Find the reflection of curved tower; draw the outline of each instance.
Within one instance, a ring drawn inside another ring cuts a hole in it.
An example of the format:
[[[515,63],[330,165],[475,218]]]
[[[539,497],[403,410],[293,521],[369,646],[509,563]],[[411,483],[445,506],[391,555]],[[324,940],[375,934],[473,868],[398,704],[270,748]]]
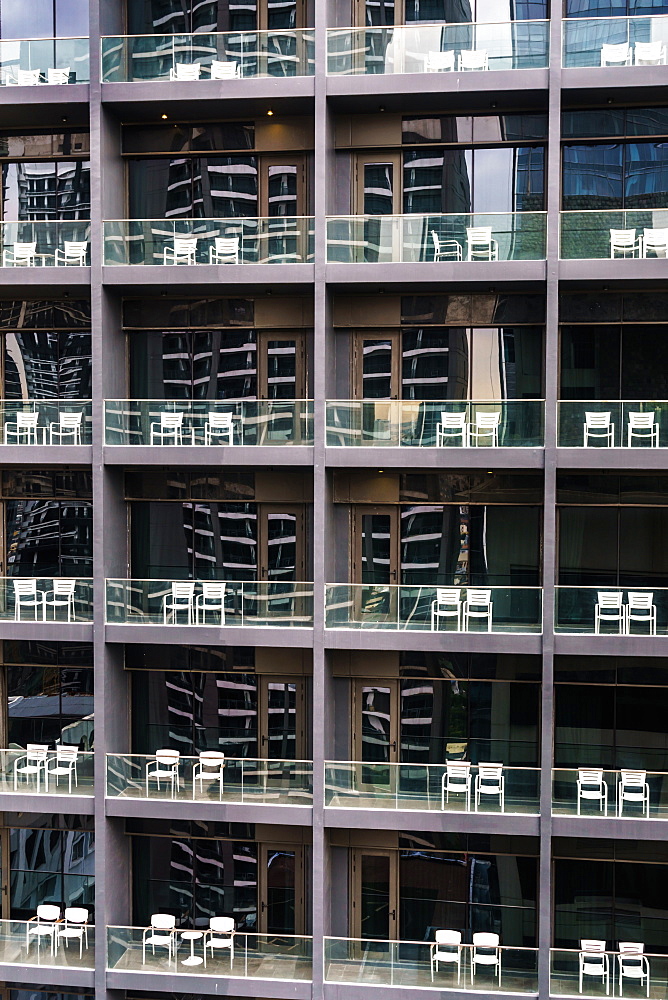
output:
[[[10,175],[15,172],[18,205],[16,219],[23,221],[35,221],[73,219],[88,219],[90,215],[90,167],[88,162],[80,161],[56,163],[46,162],[3,164],[3,186],[5,193],[5,206],[11,199],[7,199]]]

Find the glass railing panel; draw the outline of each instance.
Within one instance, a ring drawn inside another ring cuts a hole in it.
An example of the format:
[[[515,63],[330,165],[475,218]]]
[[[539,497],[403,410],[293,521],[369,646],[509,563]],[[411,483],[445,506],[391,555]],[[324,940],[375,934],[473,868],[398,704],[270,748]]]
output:
[[[178,782],[161,781],[160,787],[150,775],[156,764],[156,757],[149,755],[118,755],[108,754],[106,795],[112,797],[151,799],[173,799],[190,801],[295,805],[312,805],[312,762],[292,760],[232,758],[226,756],[220,766],[220,774],[213,769],[202,771],[200,779],[199,757],[180,756],[178,763]]]
[[[139,927],[107,927],[107,968],[111,970],[174,974],[180,972],[187,975],[193,972],[193,965],[197,965],[197,974],[215,977],[238,977],[259,979],[311,981],[312,977],[312,940],[310,936],[234,933],[234,957],[227,948],[204,949],[205,924],[198,930],[200,936],[191,940],[192,931],[186,927],[176,929],[172,934],[173,947],[156,947],[154,955],[150,945],[142,947],[146,929]],[[185,962],[192,954],[199,962]]]
[[[668,589],[638,586],[600,586],[574,587],[562,585],[555,588],[555,631],[574,634],[627,635],[668,635]]]
[[[540,772],[537,768],[504,767],[500,777],[488,780],[481,776],[477,765],[471,765],[468,784],[461,782],[461,792],[452,792],[447,779],[447,761],[442,764],[348,762],[325,762],[325,806],[344,808],[379,809],[456,812],[470,811],[515,814],[537,814],[539,810],[539,794]]]
[[[89,38],[73,38],[53,38],[0,40],[0,84],[10,86],[14,85],[33,86],[44,84],[59,85],[71,83],[88,83],[90,79],[89,64]]]
[[[654,259],[666,257],[668,248],[668,209],[643,209],[621,210],[610,211],[569,211],[561,213],[561,238],[560,253],[561,259]]]
[[[313,219],[309,217],[277,217],[272,218],[198,219],[127,220],[103,222],[105,265],[149,264],[153,265],[182,266],[205,264],[280,264],[310,262],[314,258],[314,232]]]
[[[601,999],[618,994],[620,958],[618,952],[610,951],[606,953],[607,981],[608,991],[602,975],[584,974],[580,988],[580,951],[575,949],[551,949],[550,958],[550,996],[574,996]],[[643,997],[647,996],[652,1000],[664,1000],[666,993],[665,985],[668,974],[668,956],[652,953],[648,951],[645,956],[647,963],[644,970],[649,973],[649,984],[644,973],[642,989],[638,978],[624,977],[619,995]],[[643,936],[638,923],[634,921],[633,927],[626,936],[627,941],[639,941]],[[654,922],[647,918],[642,921],[643,928]]]
[[[632,448],[649,448],[668,447],[668,401],[642,400],[631,401],[581,400],[567,400],[558,403],[558,443],[560,447],[599,448],[619,447]]]
[[[92,441],[92,414],[90,401],[69,399],[48,399],[44,400],[0,400],[0,408],[2,423],[2,443],[6,445],[90,445]]]
[[[64,922],[53,923],[48,931],[43,928],[37,933],[36,926],[37,920],[32,921],[18,920],[0,920],[0,963],[20,966],[22,969],[36,967],[68,968],[94,970],[95,936],[95,928],[93,924],[65,926]],[[66,931],[75,931],[77,936],[66,937]],[[81,956],[80,949],[79,931],[81,931]],[[74,902],[70,905],[82,905]],[[43,902],[51,902],[48,898]]]
[[[326,584],[326,628],[360,628],[483,633],[541,633],[542,589],[538,587],[464,587],[357,584]],[[444,603],[437,603],[443,599],[442,589],[449,590]],[[481,604],[474,604],[472,599],[481,600],[481,593],[486,596]]]
[[[224,581],[222,592],[213,592],[214,584],[219,586],[223,581],[190,581],[190,587],[183,597],[183,585],[187,581],[141,580],[106,580],[106,619],[108,624],[204,625],[225,626],[311,627],[313,620],[313,584],[289,581],[260,582],[254,581]]]
[[[388,446],[456,448],[469,447],[541,447],[544,443],[544,404],[543,400],[493,401],[459,401],[338,400],[326,402],[327,446]]]
[[[587,763],[587,756],[597,752],[595,748],[584,746],[577,750],[573,748],[572,755],[579,760],[579,766],[574,768],[553,768],[553,793],[552,812],[558,815],[597,817],[603,816],[640,819],[668,819],[668,772],[650,771],[642,768],[642,760],[637,768],[630,766],[626,771],[607,769]],[[585,775],[582,770],[601,772],[595,775]]]
[[[18,268],[55,266],[68,267],[90,266],[90,221],[82,219],[63,221],[24,221],[0,223],[0,234],[1,266]]]
[[[24,576],[7,578],[0,578],[0,621],[64,623],[71,622],[90,622],[93,618],[93,580],[71,577],[49,578],[31,578]]]
[[[333,75],[439,73],[538,68],[546,68],[549,61],[549,21],[534,21],[411,25],[391,27],[338,28],[328,29],[328,74]]]
[[[20,748],[0,749],[0,793],[20,794],[93,795],[93,753],[78,750],[77,745],[68,744],[66,739],[75,739],[80,735],[87,739],[87,720],[83,720],[84,726],[77,722],[64,729],[62,747],[36,752]]]
[[[656,16],[626,17],[572,18],[563,20],[563,67],[610,67],[665,65],[668,46],[668,16]]]
[[[102,82],[162,81],[179,80],[215,80],[240,79],[313,76],[314,72],[314,30],[293,28],[267,31],[251,30],[247,31],[157,35],[111,36],[102,38]]]
[[[472,945],[462,944],[460,959],[460,983],[455,963],[441,963],[432,976],[431,967],[432,943],[326,937],[324,941],[325,965],[325,982],[359,983],[377,986],[393,986],[438,989],[460,989],[488,993],[537,993],[537,949],[500,946],[500,977],[497,967],[476,965],[475,974],[471,972]]]
[[[327,219],[328,262],[352,263],[490,261],[495,260],[544,260],[546,256],[546,215],[542,212],[428,215],[421,214],[332,217]],[[480,241],[470,229],[488,230]]]
[[[173,445],[240,446],[313,445],[313,402],[308,400],[267,400],[109,400],[105,402],[105,441],[107,445]],[[164,414],[181,414],[176,427],[168,420],[166,424],[162,423]]]

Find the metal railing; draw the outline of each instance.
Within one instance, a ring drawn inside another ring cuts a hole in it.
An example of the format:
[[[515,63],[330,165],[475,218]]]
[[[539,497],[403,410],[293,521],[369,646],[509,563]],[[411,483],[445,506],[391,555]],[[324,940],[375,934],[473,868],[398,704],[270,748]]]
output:
[[[561,213],[561,230],[560,259],[654,259],[666,257],[668,242],[668,209],[623,209],[605,210],[592,209],[581,211],[565,211]]]
[[[2,425],[2,444],[7,445],[90,445],[92,441],[92,401],[69,399],[29,399],[25,400],[0,400],[0,418]]]
[[[668,46],[668,15],[652,15],[650,16],[583,18],[571,18],[563,20],[563,67],[631,67],[665,65]]]
[[[650,588],[639,586],[578,586],[560,585],[555,588],[555,631],[560,633],[610,635],[651,636],[668,634],[668,588]]]
[[[0,794],[46,794],[67,795],[71,794],[92,796],[94,788],[93,753],[80,751],[75,747],[64,744],[53,749],[45,749],[42,745],[37,750],[33,744],[31,750],[16,747],[0,750]]]
[[[31,622],[47,622],[51,624],[61,624],[69,622],[91,622],[93,618],[93,580],[89,578],[64,577],[56,578],[31,578],[24,576],[0,577],[0,621]]]
[[[627,448],[651,448],[668,447],[668,401],[640,400],[630,401],[584,400],[567,400],[558,402],[558,443],[559,447],[600,448],[618,447]]]
[[[631,995],[646,996],[653,1000],[663,1000],[666,994],[665,983],[668,976],[668,955],[646,952],[642,982],[643,992],[639,992],[641,981],[637,975],[624,976],[620,986],[620,954],[612,950],[599,954],[591,954],[588,963],[580,959],[584,953],[577,949],[550,949],[550,996],[574,996],[601,999],[602,997]],[[595,973],[593,964],[607,967],[607,976]],[[629,967],[640,965],[638,956],[629,956]],[[588,964],[592,974],[581,974],[581,967]],[[629,937],[637,936],[636,924]],[[660,933],[658,939],[663,945],[664,935]]]
[[[0,263],[1,267],[24,268],[56,266],[63,267],[73,267],[90,266],[90,221],[83,219],[76,220],[24,221],[4,222],[0,224]]]
[[[95,926],[91,924],[66,924],[62,918],[58,921],[41,921],[39,932],[37,919],[27,920],[0,920],[0,963],[24,968],[65,968],[94,970]]]
[[[22,39],[0,39],[0,85],[36,86],[41,84],[58,85],[77,83],[88,83],[90,79],[89,54],[89,39],[85,37],[62,37],[56,38]]]
[[[621,769],[612,769],[582,763],[576,768],[552,768],[553,790],[552,812],[557,815],[600,817],[606,816],[637,819],[668,819],[668,773],[632,767]],[[578,752],[578,760],[589,755],[594,748],[582,747]],[[596,783],[596,775],[591,772],[600,772],[600,783]]]

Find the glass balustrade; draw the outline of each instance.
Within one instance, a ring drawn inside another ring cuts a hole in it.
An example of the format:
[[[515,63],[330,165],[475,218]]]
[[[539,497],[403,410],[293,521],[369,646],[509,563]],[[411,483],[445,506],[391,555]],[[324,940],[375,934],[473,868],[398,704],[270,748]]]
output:
[[[608,996],[648,997],[652,1000],[664,1000],[666,993],[665,985],[668,974],[668,956],[647,952],[643,964],[643,978],[641,983],[636,973],[625,974],[620,989],[620,953],[612,950],[602,955],[591,954],[586,960],[583,953],[576,949],[550,949],[550,995],[593,998],[600,1000]],[[628,933],[628,941],[642,939],[641,921],[634,921]],[[637,969],[639,962],[637,955],[629,955],[626,969]],[[597,974],[595,968],[607,970],[607,975]]]
[[[422,585],[326,584],[326,627],[331,628],[360,629],[393,629],[456,633],[537,633],[541,633],[542,589],[538,587],[475,587]]]
[[[201,757],[176,756],[174,778],[156,780],[155,771],[167,767],[154,755],[121,755],[107,754],[107,796],[140,799],[174,799],[184,801],[219,801],[237,803],[310,806],[312,802],[312,761],[236,758],[218,754],[214,751]]]
[[[668,209],[643,209],[610,211],[595,210],[561,212],[561,259],[649,259],[666,258],[668,246]]]
[[[327,253],[329,262],[361,263],[544,260],[546,256],[546,214],[542,212],[428,215],[421,214],[332,217],[327,219]]]
[[[584,634],[647,636],[668,634],[668,589],[664,588],[593,586],[582,587],[558,586],[555,591],[555,631],[563,633]]]
[[[57,38],[19,39],[0,39],[0,85],[37,86],[41,84],[56,85],[75,83],[88,83],[90,79],[89,64],[89,38]]]
[[[651,448],[668,447],[668,401],[637,400],[633,401],[581,401],[569,400],[558,403],[558,444],[562,447],[608,448],[613,447],[638,448]]]
[[[147,445],[151,446],[172,445],[238,446],[313,445],[313,404],[310,400],[270,400],[109,400],[105,402],[105,441],[107,445]]]
[[[173,266],[211,264],[282,264],[308,262],[314,259],[314,236],[313,217],[268,217],[264,218],[133,220],[108,221],[103,223],[105,265],[147,264]]]
[[[563,20],[563,67],[631,67],[665,65],[668,42],[668,15],[628,17],[572,18]]]
[[[171,935],[167,932],[170,944],[154,948],[144,940],[150,935],[150,928],[113,926],[107,928],[107,969],[117,971],[163,973],[170,975],[181,972],[191,976],[195,970],[198,975],[273,980],[291,980],[310,981],[312,977],[312,937],[285,934],[233,933],[233,951],[228,947],[210,948],[210,934],[204,927],[193,931],[188,928],[177,928]],[[226,935],[216,934],[219,939]]]
[[[90,445],[92,440],[92,423],[91,402],[83,400],[44,399],[46,400],[0,400],[0,410],[3,432],[2,443],[6,445]]]
[[[0,795],[6,793],[71,795],[93,795],[93,753],[80,751],[77,747],[64,743],[50,750],[46,745],[31,744],[27,749],[18,748],[0,749]],[[72,729],[69,734],[65,730],[63,737],[74,736]]]
[[[90,266],[90,221],[82,219],[65,221],[24,221],[0,223],[0,244],[2,267],[45,267],[49,266],[70,267]]]
[[[482,767],[455,760],[439,764],[354,762],[325,762],[325,806],[347,808],[458,812],[467,811],[518,814],[538,814],[540,771],[535,768],[511,767],[495,764]]]
[[[0,963],[19,966],[22,970],[39,967],[65,968],[94,970],[95,928],[93,924],[65,923],[61,912],[61,921],[37,921],[36,917],[31,920],[0,920]]]
[[[462,448],[467,447],[542,447],[544,443],[544,401],[535,400],[467,402],[462,400],[435,401],[399,400],[337,400],[326,403],[327,445],[333,447],[365,446]]]
[[[160,34],[125,36],[102,37],[102,82],[219,80],[310,76],[314,75],[314,33],[312,29],[293,29],[265,31],[254,30],[230,32]]]
[[[489,23],[426,24],[389,27],[335,28],[328,30],[328,73],[332,75],[446,73],[539,68],[547,68],[549,60],[549,22],[533,20]]]
[[[31,622],[47,622],[53,624],[72,622],[89,622],[93,620],[93,580],[69,577],[53,578],[31,578],[23,576],[18,577],[0,578],[0,621]]]
[[[486,950],[486,954],[499,959],[498,964],[475,964],[475,972],[472,967],[473,945],[463,943],[458,951],[459,962],[443,959],[437,966],[432,959],[436,946],[430,942],[398,941],[326,937],[324,941],[325,965],[325,981],[330,983],[361,984],[435,989],[458,989],[489,993],[537,993],[537,948],[502,947]]]
[[[552,810],[555,815],[631,818],[636,819],[668,819],[668,773],[634,768],[612,770],[584,764],[576,768],[553,768],[553,795]],[[581,754],[591,748],[583,748]]]
[[[313,584],[288,581],[177,581],[116,579],[106,581],[106,619],[108,624],[148,624],[193,626],[202,625],[224,626],[311,627],[313,622]]]

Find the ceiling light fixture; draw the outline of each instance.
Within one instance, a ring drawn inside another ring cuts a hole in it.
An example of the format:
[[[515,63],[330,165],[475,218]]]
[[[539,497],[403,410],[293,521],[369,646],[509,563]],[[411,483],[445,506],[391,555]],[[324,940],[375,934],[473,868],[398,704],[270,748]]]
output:
[[[270,117],[274,115],[274,113],[272,109],[268,109],[267,112],[267,116],[271,116]]]

